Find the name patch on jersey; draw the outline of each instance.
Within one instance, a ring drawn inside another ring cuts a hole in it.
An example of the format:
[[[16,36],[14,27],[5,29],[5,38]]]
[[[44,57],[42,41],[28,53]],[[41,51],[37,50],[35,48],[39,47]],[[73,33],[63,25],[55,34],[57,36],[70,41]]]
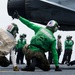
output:
[[[48,37],[51,39],[52,37],[46,30],[42,29],[41,32],[42,32]]]

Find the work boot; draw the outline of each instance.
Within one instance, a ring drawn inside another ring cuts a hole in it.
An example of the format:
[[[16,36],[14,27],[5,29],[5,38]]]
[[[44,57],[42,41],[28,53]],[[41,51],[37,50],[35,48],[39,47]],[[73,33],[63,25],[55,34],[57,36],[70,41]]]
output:
[[[23,71],[35,71],[35,68],[32,66],[27,66],[21,69]]]
[[[19,71],[19,69],[16,65],[14,68],[13,66],[13,71]]]
[[[67,66],[71,66],[75,64],[75,62],[71,61],[73,62],[69,62],[67,65]]]
[[[25,71],[28,69],[28,66],[25,67],[20,70]]]
[[[56,66],[55,71],[63,71],[58,67],[60,66]]]
[[[36,58],[32,58],[32,62],[28,67],[28,65],[24,68],[20,70],[24,71],[35,71],[36,63]]]

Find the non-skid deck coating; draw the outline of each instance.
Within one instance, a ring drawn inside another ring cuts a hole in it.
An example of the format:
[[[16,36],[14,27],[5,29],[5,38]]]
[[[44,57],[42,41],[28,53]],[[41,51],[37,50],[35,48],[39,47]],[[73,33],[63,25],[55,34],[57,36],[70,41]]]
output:
[[[33,72],[21,71],[22,70],[18,71],[14,71],[12,70],[13,66],[11,65],[7,67],[0,67],[0,75],[75,75],[75,64],[74,66],[60,65],[60,68],[63,70],[59,72],[54,70],[55,68],[55,67],[52,63],[51,68],[51,70],[50,71],[46,71],[46,72],[39,69],[40,68],[35,68],[37,69]],[[22,65],[18,65],[19,69],[23,68],[25,65],[24,64]]]

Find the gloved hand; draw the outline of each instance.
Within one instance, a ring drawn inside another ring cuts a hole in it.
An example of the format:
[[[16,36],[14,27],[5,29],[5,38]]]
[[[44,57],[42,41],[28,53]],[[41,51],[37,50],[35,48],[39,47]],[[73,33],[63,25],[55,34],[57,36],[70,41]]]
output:
[[[14,20],[14,18],[19,19],[19,15],[17,11],[15,11],[12,17]]]
[[[60,66],[56,66],[55,71],[63,71],[58,67]]]

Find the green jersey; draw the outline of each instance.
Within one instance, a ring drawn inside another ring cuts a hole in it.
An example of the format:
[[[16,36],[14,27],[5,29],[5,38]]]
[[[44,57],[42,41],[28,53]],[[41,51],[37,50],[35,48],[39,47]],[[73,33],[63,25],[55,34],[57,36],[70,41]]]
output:
[[[73,44],[74,44],[73,40],[65,40],[65,49],[67,50],[71,50],[73,48]]]
[[[16,49],[19,50],[17,49],[22,49],[26,43],[26,39],[19,39],[17,42]]]
[[[30,42],[30,47],[29,45],[30,50],[34,51],[38,52],[36,51],[44,53],[50,50],[52,51],[54,62],[57,67],[58,65],[58,56],[56,48],[56,40],[52,32],[52,31],[49,30],[49,29],[36,25],[28,20],[20,16],[19,20],[23,23],[28,27],[33,30],[34,30],[35,34],[35,36],[33,36]]]

